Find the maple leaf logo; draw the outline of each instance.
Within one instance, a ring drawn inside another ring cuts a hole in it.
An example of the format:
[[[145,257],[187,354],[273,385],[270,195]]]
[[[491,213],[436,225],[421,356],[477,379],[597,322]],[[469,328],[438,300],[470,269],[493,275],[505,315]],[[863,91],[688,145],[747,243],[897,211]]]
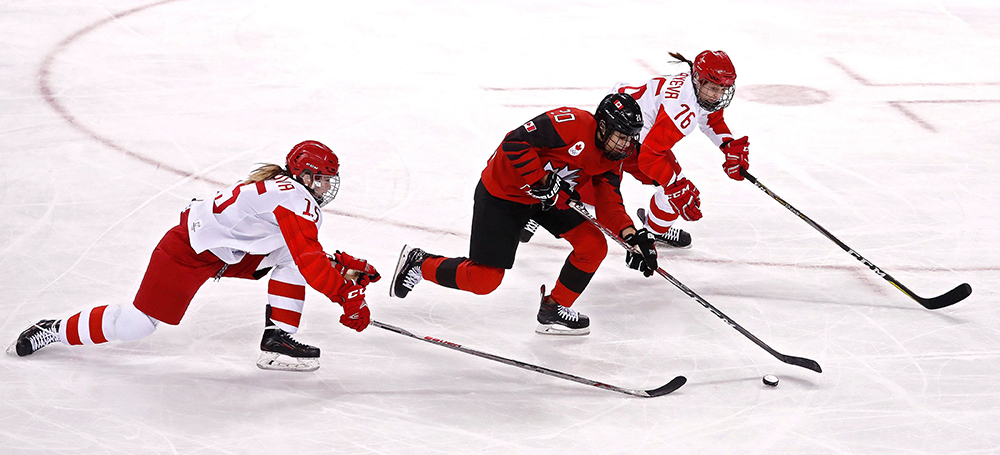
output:
[[[556,169],[553,165],[551,161],[545,163],[543,170],[556,173],[561,179],[569,185],[569,190],[573,191],[578,184],[577,179],[580,173],[581,169],[571,169],[566,165],[560,168]]]

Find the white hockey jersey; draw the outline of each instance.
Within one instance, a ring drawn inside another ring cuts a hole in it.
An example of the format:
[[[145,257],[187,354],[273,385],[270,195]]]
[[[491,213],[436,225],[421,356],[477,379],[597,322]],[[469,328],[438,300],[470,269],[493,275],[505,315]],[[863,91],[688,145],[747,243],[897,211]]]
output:
[[[643,84],[635,86],[619,83],[612,88],[612,93],[620,93],[632,96],[641,107],[644,125],[639,137],[644,149],[648,148],[656,152],[664,152],[669,150],[680,140],[692,132],[696,126],[717,146],[733,137],[723,118],[723,110],[709,113],[698,104],[690,73],[679,74],[652,78]]]
[[[228,264],[237,264],[246,254],[265,255],[287,245],[274,211],[280,206],[301,217],[314,223],[317,231],[322,223],[322,212],[309,191],[301,184],[285,176],[280,176],[274,179],[260,182],[234,185],[219,191],[213,201],[196,200],[189,205],[188,225],[191,247],[198,253],[208,250]]]

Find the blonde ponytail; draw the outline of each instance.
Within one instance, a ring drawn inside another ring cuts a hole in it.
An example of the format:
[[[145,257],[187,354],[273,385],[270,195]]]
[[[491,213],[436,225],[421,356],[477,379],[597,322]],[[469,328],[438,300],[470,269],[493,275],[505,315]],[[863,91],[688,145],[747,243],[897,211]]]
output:
[[[261,166],[252,171],[244,182],[245,183],[254,183],[272,179],[280,175],[287,175],[287,174],[284,168],[278,165],[272,164],[262,164]]]

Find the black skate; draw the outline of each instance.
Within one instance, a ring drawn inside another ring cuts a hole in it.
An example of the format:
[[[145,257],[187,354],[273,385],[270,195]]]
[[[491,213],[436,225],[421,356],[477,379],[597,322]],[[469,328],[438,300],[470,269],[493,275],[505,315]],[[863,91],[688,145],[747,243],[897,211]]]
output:
[[[659,244],[675,248],[690,248],[692,243],[690,234],[680,229],[671,226],[666,233],[660,234],[650,231],[656,242]],[[645,210],[640,207],[637,211],[637,215],[641,222],[646,225],[646,221]]]
[[[405,298],[410,291],[422,280],[421,266],[424,260],[432,255],[419,248],[412,248],[405,244],[401,251],[390,288],[390,296]]]
[[[319,367],[320,348],[300,343],[293,339],[290,334],[274,325],[270,320],[271,308],[269,304],[266,311],[267,321],[260,345],[261,354],[257,362],[259,368],[269,370],[294,371],[316,371]]]
[[[60,325],[60,321],[56,320],[41,320],[23,331],[19,336],[7,349],[8,354],[14,352],[19,356],[27,356],[52,343],[59,341],[58,333]]]
[[[533,219],[529,219],[525,225],[520,233],[519,241],[522,243],[528,243],[537,230],[540,225]]]
[[[550,335],[569,335],[580,336],[590,334],[589,323],[589,317],[570,308],[561,305],[554,301],[548,296],[545,295],[545,286],[541,285],[541,299],[540,308],[537,317],[539,324],[536,329],[536,333]]]

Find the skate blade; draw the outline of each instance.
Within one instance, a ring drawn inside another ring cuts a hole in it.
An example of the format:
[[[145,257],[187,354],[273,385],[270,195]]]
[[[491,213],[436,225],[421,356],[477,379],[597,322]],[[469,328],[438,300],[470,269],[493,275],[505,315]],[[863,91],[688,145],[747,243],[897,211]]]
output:
[[[272,352],[262,352],[256,364],[260,369],[280,371],[292,371],[307,372],[319,370],[319,358],[296,358],[281,354]]]
[[[587,335],[591,332],[589,326],[584,328],[574,329],[568,328],[564,326],[556,324],[538,324],[535,330],[536,333],[545,335],[568,336],[582,336]]]
[[[390,284],[389,289],[390,297],[395,297],[396,295],[394,288],[398,276],[408,257],[409,253],[413,248],[409,247],[408,245],[404,244],[399,257],[392,279],[389,284]],[[399,297],[402,298],[406,296],[404,295]]]
[[[689,249],[692,247],[692,243],[685,246],[676,246],[669,243],[665,241],[659,240],[655,240],[654,243],[659,246],[663,246],[672,249]]]
[[[16,349],[15,347],[18,340],[16,338],[6,349],[6,354],[11,355],[16,355]]]

